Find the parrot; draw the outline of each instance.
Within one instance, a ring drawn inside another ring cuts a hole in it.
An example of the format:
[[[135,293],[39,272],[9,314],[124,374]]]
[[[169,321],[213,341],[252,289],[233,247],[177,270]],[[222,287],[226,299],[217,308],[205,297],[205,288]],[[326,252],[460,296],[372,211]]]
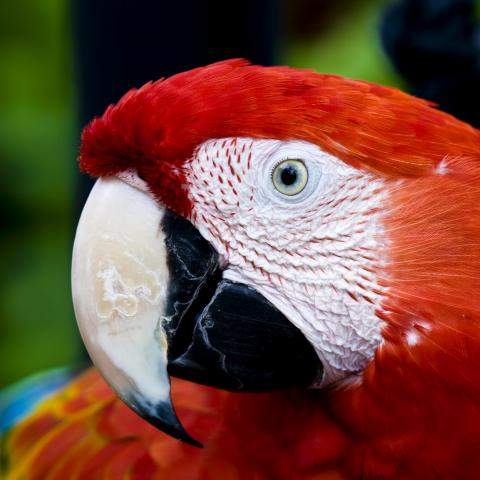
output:
[[[80,170],[97,179],[83,210],[76,232],[72,260],[72,296],[79,329],[94,365],[42,401],[8,432],[6,448],[7,479],[180,479],[235,480],[478,479],[480,461],[480,131],[423,100],[391,87],[286,66],[262,67],[238,58],[199,67],[131,90],[83,129],[79,157]]]

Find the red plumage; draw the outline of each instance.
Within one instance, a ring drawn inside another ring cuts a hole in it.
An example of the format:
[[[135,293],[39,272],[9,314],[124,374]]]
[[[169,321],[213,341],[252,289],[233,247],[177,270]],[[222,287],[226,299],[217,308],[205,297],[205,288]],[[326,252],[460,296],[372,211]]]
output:
[[[480,132],[422,101],[393,89],[327,75],[281,67],[264,68],[233,60],[198,69],[133,90],[84,129],[80,158],[81,169],[95,176],[106,175],[134,167],[166,205],[187,216],[191,207],[182,167],[200,143],[211,138],[244,137],[306,140],[358,168],[365,168],[383,177],[388,200],[382,219],[387,239],[386,264],[379,268],[379,279],[388,292],[379,315],[385,320],[384,341],[360,381],[345,388],[314,392],[288,392],[259,395],[229,394],[179,381],[174,382],[175,402],[187,430],[207,444],[202,452],[167,438],[130,413],[92,372],[82,380],[87,388],[77,390],[71,401],[87,397],[90,408],[78,452],[87,460],[87,474],[77,478],[118,478],[117,472],[128,470],[131,478],[192,478],[387,479],[476,479],[480,470],[479,442],[480,418]],[[11,448],[20,463],[26,447],[71,418],[65,397],[60,410],[44,414],[14,434]],[[63,446],[80,434],[72,425],[60,438]],[[48,452],[37,462],[52,462]],[[103,445],[98,452],[91,444],[98,441]],[[92,475],[108,469],[110,476]]]
[[[236,137],[291,139],[305,140],[318,145],[324,150],[354,165],[387,175],[422,175],[447,156],[480,156],[480,135],[477,130],[440,111],[433,109],[428,102],[410,96],[398,90],[361,81],[286,67],[262,67],[251,65],[243,60],[229,60],[179,74],[164,80],[148,83],[138,90],[131,90],[115,105],[108,108],[102,117],[96,119],[84,129],[80,154],[80,167],[93,176],[112,174],[133,167],[147,180],[156,195],[171,208],[182,214],[189,213],[191,206],[187,195],[182,167],[198,145],[211,138]]]
[[[348,443],[344,433],[328,417],[323,408],[319,408],[324,402],[319,392],[306,392],[296,391],[266,394],[233,394],[179,380],[173,380],[173,397],[180,417],[186,428],[207,444],[203,450],[179,442],[158,431],[135,414],[120,401],[95,371],[90,370],[76,380],[65,390],[42,406],[37,413],[15,429],[10,438],[8,449],[13,466],[8,480],[19,478],[85,480],[100,479],[105,480],[122,479],[137,480],[164,479],[189,480],[198,478],[212,480],[239,480],[244,478],[262,480],[273,478],[335,480],[343,478],[339,461],[345,454]]]

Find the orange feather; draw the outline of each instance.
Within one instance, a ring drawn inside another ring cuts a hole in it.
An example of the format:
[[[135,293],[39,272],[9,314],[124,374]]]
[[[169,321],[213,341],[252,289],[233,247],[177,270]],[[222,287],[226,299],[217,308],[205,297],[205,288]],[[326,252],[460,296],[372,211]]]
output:
[[[173,380],[173,397],[183,424],[206,445],[204,449],[198,449],[175,440],[158,431],[129,410],[114,394],[92,368],[63,390],[41,405],[32,417],[21,423],[11,432],[8,444],[8,454],[12,462],[7,480],[22,479],[74,480],[153,479],[189,480],[196,478],[215,480],[265,479],[274,478],[336,480],[343,478],[339,468],[348,443],[344,434],[318,407],[322,401],[319,392],[296,392],[265,394],[233,394],[179,380]],[[38,424],[47,422],[51,427],[38,430]],[[72,409],[74,399],[76,408]]]

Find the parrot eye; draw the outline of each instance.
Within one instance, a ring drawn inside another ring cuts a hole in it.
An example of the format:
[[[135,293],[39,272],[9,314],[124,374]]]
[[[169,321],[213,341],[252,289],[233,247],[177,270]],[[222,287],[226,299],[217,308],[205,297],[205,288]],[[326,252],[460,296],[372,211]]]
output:
[[[272,173],[272,180],[275,188],[282,194],[290,196],[296,195],[304,189],[308,180],[308,173],[307,169],[302,161],[297,159],[287,159],[277,164]]]

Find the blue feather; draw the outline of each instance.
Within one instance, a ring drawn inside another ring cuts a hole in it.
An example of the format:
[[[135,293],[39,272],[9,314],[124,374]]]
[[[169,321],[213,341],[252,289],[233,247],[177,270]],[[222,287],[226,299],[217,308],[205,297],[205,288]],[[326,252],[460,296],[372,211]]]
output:
[[[59,368],[32,375],[21,381],[0,391],[0,436],[28,415],[35,407],[40,402],[57,391],[67,383],[76,373],[74,369],[68,368]]]

